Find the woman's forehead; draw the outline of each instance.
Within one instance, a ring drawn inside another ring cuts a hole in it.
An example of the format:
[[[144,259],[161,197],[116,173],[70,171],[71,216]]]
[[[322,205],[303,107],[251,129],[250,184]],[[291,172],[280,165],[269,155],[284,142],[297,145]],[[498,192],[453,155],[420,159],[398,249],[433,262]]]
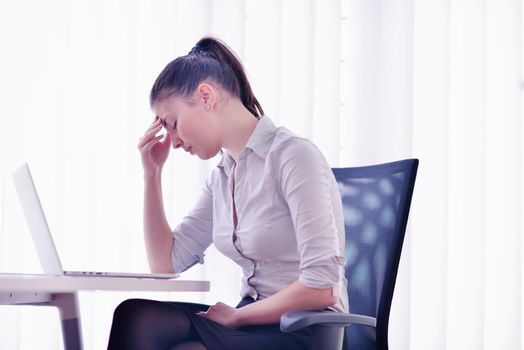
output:
[[[174,96],[170,96],[160,101],[155,103],[153,106],[153,112],[160,117],[166,117],[166,115],[173,113],[178,107],[180,103],[180,99],[178,97]]]

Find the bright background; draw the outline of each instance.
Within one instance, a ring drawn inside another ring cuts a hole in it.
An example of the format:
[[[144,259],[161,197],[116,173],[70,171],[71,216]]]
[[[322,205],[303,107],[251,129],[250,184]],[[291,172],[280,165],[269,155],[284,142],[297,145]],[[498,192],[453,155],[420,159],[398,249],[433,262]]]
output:
[[[421,161],[390,320],[390,349],[524,349],[523,330],[524,245],[523,234],[523,153],[522,90],[523,9],[521,0],[300,0],[228,1],[67,0],[0,0],[0,272],[41,272],[12,184],[11,172],[23,162],[29,162],[65,269],[148,271],[142,239],[142,172],[136,142],[154,117],[148,107],[148,92],[159,71],[172,59],[188,52],[201,35],[212,34],[224,39],[243,59],[258,100],[273,121],[313,140],[322,150],[332,166],[355,166],[417,156]],[[212,303],[219,300],[232,304],[238,300],[239,270],[210,247],[205,259],[209,263],[186,272],[184,278],[211,279],[211,293],[132,293],[98,292],[80,294],[85,349],[105,349],[113,308],[125,298],[136,296]],[[52,308],[0,306],[0,349],[53,349],[62,348],[58,314]],[[164,172],[166,210],[171,224],[175,225],[192,206],[204,180],[218,159],[204,162],[174,151]]]

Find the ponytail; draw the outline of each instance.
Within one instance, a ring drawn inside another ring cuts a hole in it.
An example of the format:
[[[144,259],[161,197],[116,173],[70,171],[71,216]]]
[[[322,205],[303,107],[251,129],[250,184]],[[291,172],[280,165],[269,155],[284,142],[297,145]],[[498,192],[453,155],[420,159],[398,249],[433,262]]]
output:
[[[232,95],[239,98],[244,106],[258,119],[265,114],[260,104],[254,95],[241,63],[234,53],[226,44],[219,40],[211,37],[201,38],[187,55],[179,57],[168,64],[157,78],[151,90],[150,99],[151,105],[173,95],[188,97],[192,95],[199,84],[206,79],[212,79]]]

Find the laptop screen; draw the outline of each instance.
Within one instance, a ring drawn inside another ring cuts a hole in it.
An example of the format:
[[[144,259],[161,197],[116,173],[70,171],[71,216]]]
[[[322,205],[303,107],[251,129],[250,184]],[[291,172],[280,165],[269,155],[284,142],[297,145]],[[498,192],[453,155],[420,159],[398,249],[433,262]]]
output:
[[[46,220],[28,165],[26,163],[13,172],[13,178],[16,190],[38,255],[42,267],[45,274],[58,275],[63,275],[63,269]]]

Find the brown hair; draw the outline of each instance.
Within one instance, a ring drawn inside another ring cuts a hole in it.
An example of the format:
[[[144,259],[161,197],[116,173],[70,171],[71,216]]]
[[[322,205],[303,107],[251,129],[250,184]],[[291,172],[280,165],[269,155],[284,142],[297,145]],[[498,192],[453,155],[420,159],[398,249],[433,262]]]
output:
[[[204,37],[197,43],[187,55],[176,58],[166,66],[157,78],[151,90],[150,101],[151,107],[156,102],[161,101],[173,95],[180,96],[186,98],[192,95],[200,83],[207,79],[213,80],[232,95],[239,98],[243,104],[255,117],[260,118],[264,113],[260,104],[254,95],[242,65],[240,61],[231,49],[224,43],[216,38]]]

